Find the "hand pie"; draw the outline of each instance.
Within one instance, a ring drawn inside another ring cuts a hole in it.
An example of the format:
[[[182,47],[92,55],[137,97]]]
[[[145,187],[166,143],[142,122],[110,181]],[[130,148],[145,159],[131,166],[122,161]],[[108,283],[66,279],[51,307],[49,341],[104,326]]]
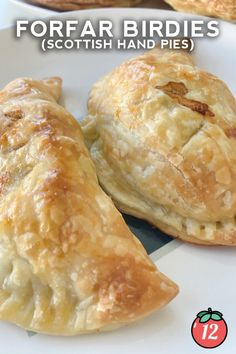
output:
[[[236,0],[196,0],[164,0],[169,4],[175,9],[179,11],[187,12],[191,13],[204,15],[209,16],[217,17],[228,20],[236,20]]]
[[[30,79],[18,79],[9,84],[0,94],[0,147],[1,151],[0,172],[0,319],[9,321],[28,329],[49,334],[72,335],[87,332],[112,329],[143,317],[166,304],[177,294],[178,288],[174,283],[158,271],[147,255],[141,244],[129,230],[120,214],[98,184],[94,166],[85,146],[79,125],[69,113],[56,103],[61,91],[61,81],[57,77],[42,81],[34,81]]]
[[[225,84],[216,77],[197,68],[188,53],[155,49],[142,56],[126,62],[96,83],[92,89],[88,104],[89,115],[83,122],[83,128],[92,157],[95,163],[100,183],[112,198],[120,209],[129,214],[145,219],[167,233],[193,243],[232,245],[236,244],[236,106],[234,98]]]
[[[31,0],[32,3],[47,7],[48,8],[57,10],[62,11],[76,10],[103,7],[126,7],[133,6],[137,4],[143,0]]]

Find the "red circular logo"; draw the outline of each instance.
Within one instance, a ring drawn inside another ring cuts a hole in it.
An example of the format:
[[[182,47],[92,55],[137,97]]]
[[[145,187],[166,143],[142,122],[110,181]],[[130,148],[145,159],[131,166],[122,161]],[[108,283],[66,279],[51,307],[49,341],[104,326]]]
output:
[[[198,345],[204,348],[214,348],[220,346],[225,340],[227,336],[228,330],[227,325],[224,319],[222,313],[218,311],[214,311],[210,308],[206,311],[200,311],[197,316],[192,325],[191,329],[191,333],[194,340]]]

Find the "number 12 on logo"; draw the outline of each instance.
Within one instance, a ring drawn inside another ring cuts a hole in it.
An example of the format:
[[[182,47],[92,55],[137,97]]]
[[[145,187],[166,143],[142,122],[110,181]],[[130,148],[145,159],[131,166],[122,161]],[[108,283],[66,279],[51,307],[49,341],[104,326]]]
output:
[[[218,338],[218,337],[216,334],[214,337],[214,335],[218,330],[219,327],[218,326],[216,323],[208,324],[208,323],[204,325],[203,324],[204,329],[203,332],[202,339],[205,340],[208,338],[208,339],[217,340]],[[212,332],[208,331],[208,328],[213,331],[210,331]],[[210,332],[210,334],[208,333]]]

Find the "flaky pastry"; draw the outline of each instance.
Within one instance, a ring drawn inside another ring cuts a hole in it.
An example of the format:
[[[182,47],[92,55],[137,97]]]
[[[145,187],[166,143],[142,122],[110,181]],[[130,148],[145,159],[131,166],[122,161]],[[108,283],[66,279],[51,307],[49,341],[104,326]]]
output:
[[[84,132],[91,155],[95,163],[100,183],[121,210],[127,213],[147,220],[167,233],[193,243],[210,244],[236,245],[236,104],[234,98],[225,84],[216,77],[197,68],[188,53],[177,51],[165,51],[158,48],[124,63],[93,85],[88,103],[88,115],[82,123]]]
[[[175,9],[179,11],[186,12],[203,15],[217,17],[228,20],[236,20],[236,0],[196,0],[164,0],[169,4]]]
[[[76,120],[56,102],[61,94],[61,80],[56,77],[46,80],[18,79],[10,83],[0,93],[0,148],[1,152],[0,171],[0,319],[9,321],[27,329],[48,334],[71,335],[95,331],[110,330],[143,317],[166,304],[175,296],[178,290],[175,284],[158,271],[147,255],[141,244],[128,229],[122,217],[110,199],[102,190],[98,184],[94,166],[84,143],[80,127]]]

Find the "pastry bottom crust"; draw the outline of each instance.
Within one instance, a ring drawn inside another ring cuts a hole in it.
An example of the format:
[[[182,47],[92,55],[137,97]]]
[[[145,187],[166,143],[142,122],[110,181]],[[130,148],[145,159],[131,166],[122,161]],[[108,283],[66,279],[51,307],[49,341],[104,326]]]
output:
[[[136,5],[142,1],[140,0],[87,0],[66,0],[62,1],[56,0],[31,0],[32,3],[47,7],[47,8],[55,10],[63,11],[67,11],[83,9],[89,9],[101,7],[127,7]]]
[[[221,245],[236,246],[236,231],[235,220],[228,220],[224,222],[204,223],[192,219],[188,219],[168,209],[163,205],[145,201],[143,196],[133,189],[121,175],[113,170],[103,155],[101,145],[98,138],[90,147],[90,151],[92,158],[95,163],[99,181],[103,189],[110,195],[118,209],[127,214],[146,220],[159,229],[167,234],[175,237],[187,242],[202,245]]]

